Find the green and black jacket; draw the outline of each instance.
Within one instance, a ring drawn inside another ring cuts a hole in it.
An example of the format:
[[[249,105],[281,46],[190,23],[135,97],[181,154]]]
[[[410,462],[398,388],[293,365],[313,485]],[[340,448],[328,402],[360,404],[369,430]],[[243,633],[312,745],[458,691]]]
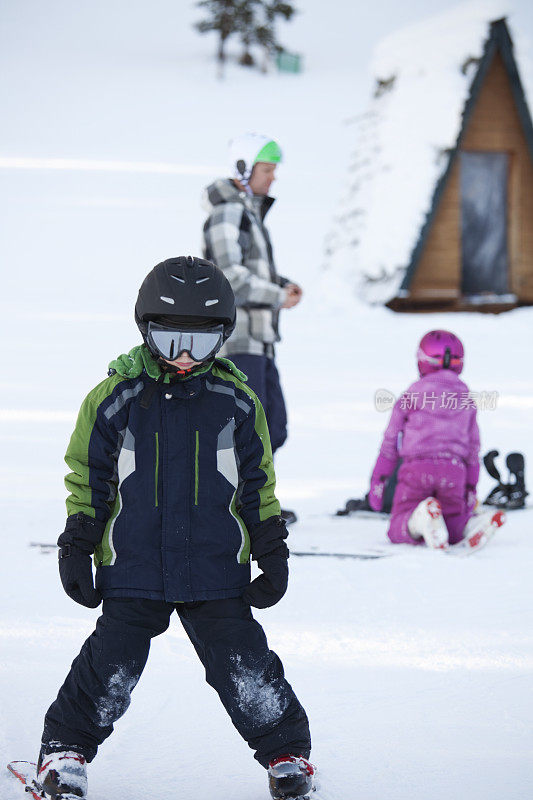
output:
[[[102,527],[102,541],[96,552],[97,584],[104,597],[140,597],[174,602],[204,600],[239,596],[250,581],[250,537],[259,523],[281,512],[275,493],[275,480],[269,436],[264,411],[256,395],[245,385],[246,378],[228,359],[218,359],[190,377],[180,379],[162,373],[144,345],[111,363],[111,375],[93,389],[82,404],[65,459],[72,472],[66,477],[68,515],[83,513],[95,519]]]

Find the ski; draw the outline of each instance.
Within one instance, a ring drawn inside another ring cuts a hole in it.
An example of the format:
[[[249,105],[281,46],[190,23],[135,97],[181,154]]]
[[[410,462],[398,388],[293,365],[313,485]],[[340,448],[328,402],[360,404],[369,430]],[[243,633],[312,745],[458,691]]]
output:
[[[491,512],[472,517],[467,524],[465,538],[460,542],[447,548],[443,551],[448,555],[457,556],[466,556],[474,554],[484,547],[492,538],[497,530],[505,523],[506,516],[502,509],[493,513]],[[471,525],[473,526],[469,533],[468,529]]]
[[[390,520],[390,514],[385,512],[375,512],[369,509],[356,509],[345,513],[335,512],[329,515],[334,518],[345,517],[350,519],[379,520]]]
[[[472,555],[485,547],[505,521],[505,511],[500,510],[472,516],[465,529],[465,539],[453,545],[448,544],[428,549],[444,554],[449,557],[463,557]],[[317,545],[312,550],[290,550],[291,555],[297,557],[325,557],[341,559],[374,560],[398,554],[406,550],[402,547],[397,553],[390,549],[361,548],[359,552],[346,553],[320,550]]]
[[[29,794],[36,800],[42,800],[47,797],[43,791],[34,780],[37,768],[35,763],[26,761],[12,761],[6,767],[12,774],[16,778],[22,783],[25,788],[25,792]]]
[[[467,557],[476,553],[488,543],[489,538],[485,537],[481,538],[478,544],[472,545],[465,540],[463,540],[453,545],[450,545],[441,551],[446,555],[452,557]]]
[[[307,518],[310,519],[333,519],[338,520],[342,518],[349,520],[390,520],[390,513],[384,512],[375,512],[369,509],[358,509],[347,513],[331,512],[317,512],[309,514]]]
[[[296,551],[290,550],[290,555],[296,557],[316,557],[333,558],[341,560],[347,559],[358,560],[376,560],[384,558],[388,558],[406,553],[405,549],[396,551],[350,553],[309,551]],[[482,537],[479,543],[475,545],[469,544],[464,540],[456,544],[440,549],[436,548],[436,551],[451,557],[464,557],[472,555],[476,553],[488,543],[489,539]],[[430,548],[422,548],[427,551]]]
[[[7,766],[8,771],[16,778],[20,781],[24,788],[25,793],[37,800],[53,800],[54,797],[63,800],[81,800],[81,798],[71,793],[52,796],[42,788],[42,787],[35,779],[37,772],[37,766],[34,762],[22,761],[12,761]]]
[[[29,546],[33,548],[39,548],[42,553],[48,553],[57,550],[57,546],[56,544],[36,542],[29,542]]]
[[[368,560],[373,560],[391,556],[392,553],[381,551],[354,553],[340,553],[332,552],[310,551],[296,551],[290,550],[290,555],[297,557],[325,557],[343,559]]]

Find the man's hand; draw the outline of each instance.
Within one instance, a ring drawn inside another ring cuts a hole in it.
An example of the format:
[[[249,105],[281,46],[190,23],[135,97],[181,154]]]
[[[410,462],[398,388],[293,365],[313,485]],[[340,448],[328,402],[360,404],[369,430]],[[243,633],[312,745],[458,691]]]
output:
[[[281,307],[286,309],[291,308],[297,305],[300,301],[302,297],[303,292],[300,286],[296,284],[292,283],[287,283],[284,287],[286,294],[285,301]]]

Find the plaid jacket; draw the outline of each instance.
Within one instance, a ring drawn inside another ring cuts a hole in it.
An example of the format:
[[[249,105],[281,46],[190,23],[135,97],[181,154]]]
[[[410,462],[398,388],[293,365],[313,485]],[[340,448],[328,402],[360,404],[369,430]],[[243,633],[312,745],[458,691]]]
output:
[[[237,306],[237,320],[234,333],[224,347],[223,354],[243,353],[273,356],[273,344],[280,340],[278,329],[279,310],[285,298],[283,287],[289,281],[276,273],[271,242],[263,221],[274,200],[270,197],[250,196],[239,190],[230,179],[219,179],[206,188],[203,203],[209,215],[204,225],[204,255],[222,269],[231,284],[235,294]]]

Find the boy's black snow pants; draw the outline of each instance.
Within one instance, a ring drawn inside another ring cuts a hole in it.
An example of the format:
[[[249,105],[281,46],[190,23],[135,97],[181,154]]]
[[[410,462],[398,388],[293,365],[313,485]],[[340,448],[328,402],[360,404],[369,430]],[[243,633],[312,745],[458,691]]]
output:
[[[42,744],[46,751],[72,749],[83,754],[89,762],[95,757],[98,746],[113,732],[113,723],[123,715],[129,705],[131,692],[140,678],[148,657],[151,638],[162,633],[168,628],[171,614],[175,609],[205,669],[207,681],[218,693],[237,730],[255,752],[255,757],[265,768],[271,759],[287,753],[309,757],[310,737],[307,716],[284,676],[283,667],[277,655],[269,649],[263,629],[253,618],[250,608],[239,598],[175,604],[150,600],[129,598],[104,600],[102,616],[98,619],[95,631],[85,642],[54,702],[46,714]]]

